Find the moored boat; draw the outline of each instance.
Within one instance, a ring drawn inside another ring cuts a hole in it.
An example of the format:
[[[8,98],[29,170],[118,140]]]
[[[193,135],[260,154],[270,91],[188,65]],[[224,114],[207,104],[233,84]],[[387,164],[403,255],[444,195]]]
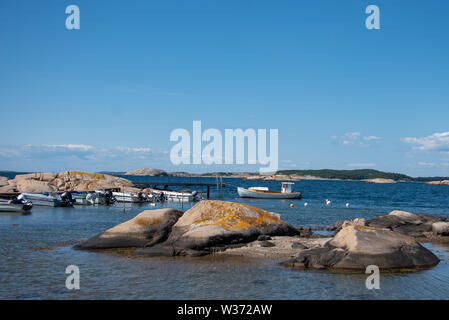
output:
[[[32,208],[33,206],[31,202],[23,199],[6,200],[0,199],[0,212],[29,212]]]
[[[150,188],[150,191],[155,197],[158,201],[172,201],[185,202],[200,201],[202,198],[200,193],[196,191],[188,190],[166,190],[154,189]]]
[[[268,189],[270,188],[264,187],[252,187],[247,189],[240,187],[237,188],[238,193],[241,198],[249,198],[272,199],[302,199],[302,192],[292,192],[292,185],[295,183],[289,182],[283,182],[282,185],[281,191],[272,191]]]
[[[31,193],[21,193],[18,197],[18,199],[23,199],[26,201],[31,201],[33,205],[38,206],[45,206],[60,207],[62,204],[62,200],[60,196],[56,193],[43,193],[39,194]]]
[[[128,192],[113,192],[112,194],[118,203],[119,202],[136,203],[140,203],[149,202],[150,198],[146,195],[141,192],[136,193]]]

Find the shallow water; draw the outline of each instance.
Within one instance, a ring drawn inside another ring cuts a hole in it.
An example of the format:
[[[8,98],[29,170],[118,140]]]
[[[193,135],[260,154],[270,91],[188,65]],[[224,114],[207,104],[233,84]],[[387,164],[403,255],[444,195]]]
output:
[[[109,252],[90,252],[73,250],[71,244],[90,237],[104,230],[133,217],[145,209],[155,209],[149,206],[127,205],[124,212],[122,205],[107,207],[54,208],[35,207],[30,215],[0,214],[0,298],[5,299],[449,299],[449,247],[427,245],[442,261],[433,269],[404,274],[381,274],[380,290],[368,290],[365,286],[366,274],[341,274],[322,271],[300,271],[281,268],[278,261],[217,257],[212,256],[199,258],[147,258]],[[449,187],[409,183],[401,183],[394,185],[377,185],[360,182],[326,181],[301,181],[295,185],[295,190],[304,192],[304,199],[291,201],[239,199],[234,187],[225,188],[223,195],[224,200],[239,201],[281,214],[282,219],[294,225],[330,226],[337,220],[359,217],[371,218],[397,209],[434,215],[449,216]],[[80,268],[80,290],[70,291],[65,288],[66,267],[73,264]],[[280,182],[246,181],[235,179],[224,179],[230,186],[268,186],[272,189],[280,189]],[[324,205],[325,197],[333,200],[330,208]],[[163,206],[182,208],[180,203],[170,203]],[[157,178],[143,178],[135,177],[135,181],[150,181]],[[184,211],[193,204],[182,204]],[[217,197],[213,188],[211,197]],[[290,209],[290,203],[294,203],[296,207]],[[304,202],[308,202],[308,207],[304,207]],[[207,181],[203,178],[197,181]]]

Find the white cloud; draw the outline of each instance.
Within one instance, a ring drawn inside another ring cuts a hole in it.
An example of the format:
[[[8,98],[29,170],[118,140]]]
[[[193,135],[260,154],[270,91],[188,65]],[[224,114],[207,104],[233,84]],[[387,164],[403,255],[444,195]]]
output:
[[[0,167],[9,168],[13,167],[22,168],[28,167],[32,170],[42,167],[47,170],[66,168],[97,168],[101,170],[119,166],[123,168],[138,166],[147,167],[145,166],[160,164],[166,164],[168,160],[168,153],[155,151],[147,147],[126,147],[122,146],[102,147],[98,147],[80,144],[48,144],[44,145],[6,146],[0,146]]]
[[[348,132],[343,135],[343,138],[345,138],[353,140],[358,139],[360,136],[360,132]]]
[[[43,145],[43,147],[56,148],[66,149],[71,150],[75,150],[86,151],[94,149],[94,147],[93,146],[78,144],[64,144],[60,145]],[[28,145],[28,147],[32,147],[32,145]]]
[[[367,141],[378,140],[382,139],[381,137],[375,136],[366,136],[362,138]]]
[[[449,165],[449,163],[440,163],[440,164],[428,162],[419,162],[418,165],[431,168],[446,167],[448,167]]]
[[[442,133],[435,133],[431,135],[424,137],[419,138],[413,137],[409,137],[401,138],[401,141],[405,143],[415,145],[413,148],[414,150],[423,151],[430,151],[449,152],[449,132],[444,132]]]
[[[372,135],[368,136],[364,136],[362,137],[360,132],[348,132],[340,136],[335,135],[331,136],[331,139],[338,140],[342,145],[349,146],[353,146],[368,147],[371,145],[367,143],[362,141],[362,140],[367,141],[379,140],[382,138],[377,136]]]

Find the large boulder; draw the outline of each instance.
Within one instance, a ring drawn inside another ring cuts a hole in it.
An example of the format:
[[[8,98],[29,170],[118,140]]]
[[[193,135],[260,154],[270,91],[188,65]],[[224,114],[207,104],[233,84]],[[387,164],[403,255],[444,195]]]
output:
[[[0,176],[0,187],[6,186],[9,185],[8,180],[10,180],[6,177],[4,177]]]
[[[64,171],[59,173],[33,173],[21,175],[17,175],[13,181],[19,192],[33,192],[38,193],[52,191],[64,191],[68,190],[79,191],[89,191],[97,189],[114,189],[133,188],[133,183],[129,180],[105,174],[101,174],[77,171]]]
[[[142,212],[132,219],[125,222],[103,232],[102,233],[82,242],[75,246],[76,249],[102,249],[117,248],[140,247],[147,247],[166,240],[173,226],[183,213],[174,209],[160,209],[156,210],[147,210]]]
[[[411,238],[392,231],[388,229],[359,226],[349,226],[344,228],[331,240],[321,247],[302,251],[296,258],[287,261],[283,263],[285,266],[293,268],[306,268],[363,271],[370,265],[374,265],[378,266],[380,270],[413,270],[432,267],[438,264],[439,260],[433,253]]]
[[[432,230],[435,235],[448,236],[449,236],[449,222],[437,222],[432,224]]]
[[[396,210],[395,210],[386,215],[377,217],[367,221],[366,225],[379,228],[387,228],[391,230],[420,240],[421,241],[425,241],[432,232],[432,225],[436,222],[449,222],[449,219],[444,217],[434,216],[419,214]]]
[[[18,179],[20,180],[16,180],[16,188],[20,191],[18,192],[33,193],[50,192],[55,191],[55,188],[49,184],[49,182],[44,181],[36,180]]]
[[[281,236],[286,235],[292,236],[299,233],[294,227],[282,221],[280,215],[247,205],[239,203],[211,200],[206,200],[198,203],[184,214],[173,227],[172,231],[166,242],[162,244],[157,248],[150,248],[140,253],[159,254],[164,251],[170,255],[180,255],[191,254],[192,250],[209,253],[218,250],[222,250],[229,246],[241,244],[256,240],[261,235]]]
[[[139,169],[131,171],[126,172],[125,175],[142,176],[165,176],[169,175],[164,171],[159,169],[147,168],[141,168],[143,169]]]

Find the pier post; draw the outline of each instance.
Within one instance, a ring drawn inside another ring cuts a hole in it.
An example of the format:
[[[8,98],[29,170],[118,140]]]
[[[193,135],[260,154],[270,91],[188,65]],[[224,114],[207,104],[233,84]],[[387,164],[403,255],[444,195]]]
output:
[[[210,197],[210,187],[211,186],[207,185],[207,199],[211,198]]]

